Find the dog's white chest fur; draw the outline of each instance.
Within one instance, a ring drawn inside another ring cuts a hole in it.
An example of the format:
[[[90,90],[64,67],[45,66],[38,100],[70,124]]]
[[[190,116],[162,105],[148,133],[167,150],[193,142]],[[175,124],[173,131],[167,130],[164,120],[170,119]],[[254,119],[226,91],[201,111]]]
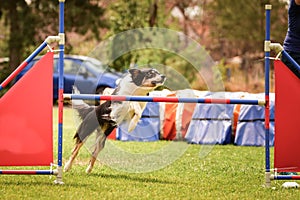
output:
[[[122,103],[113,103],[112,106],[111,118],[118,124],[119,124],[125,121],[125,122],[129,123],[128,130],[128,132],[131,132],[136,126],[138,122],[142,115],[143,110],[145,109],[146,103],[144,102],[124,102]]]

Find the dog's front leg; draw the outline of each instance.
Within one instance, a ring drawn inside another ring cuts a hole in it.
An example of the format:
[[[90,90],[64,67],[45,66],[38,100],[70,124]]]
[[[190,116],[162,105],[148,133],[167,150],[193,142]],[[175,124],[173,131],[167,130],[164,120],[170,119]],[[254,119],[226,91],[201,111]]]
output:
[[[146,103],[142,102],[132,102],[131,104],[131,108],[134,112],[134,114],[131,120],[130,121],[128,129],[128,132],[130,132],[134,130],[138,123],[142,115],[143,110],[146,105]]]

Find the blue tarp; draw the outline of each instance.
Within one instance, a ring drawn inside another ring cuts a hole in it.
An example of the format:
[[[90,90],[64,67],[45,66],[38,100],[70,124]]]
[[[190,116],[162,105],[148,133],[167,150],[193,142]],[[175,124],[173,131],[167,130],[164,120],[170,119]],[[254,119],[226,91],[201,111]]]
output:
[[[159,106],[159,104],[154,102],[153,102],[148,102],[145,109],[143,112],[142,117],[139,122],[137,126],[132,132],[128,133],[128,124],[126,123],[121,124],[117,129],[116,138],[116,139],[124,141],[154,141],[159,140],[160,130]]]
[[[231,118],[233,111],[233,105],[220,105],[202,104],[198,104],[195,110],[189,127],[185,138],[189,143],[200,144],[226,144],[230,143],[231,137]]]
[[[231,122],[233,114],[234,105],[227,104],[197,104],[197,105],[193,114],[192,120],[189,127],[185,138],[189,143],[200,144],[227,144],[231,142]],[[227,98],[228,93],[224,93],[209,93],[202,98]]]
[[[265,107],[261,106],[253,105],[242,105],[239,116],[237,128],[235,137],[234,144],[238,145],[247,146],[265,146]],[[270,104],[270,145],[273,146],[274,144],[274,116],[275,108],[273,98],[273,96],[270,96],[271,99]],[[255,96],[250,96],[247,98],[258,98],[263,99],[265,94],[260,94]]]
[[[265,119],[264,113],[265,107],[256,105],[241,105],[235,136],[232,133],[232,124],[234,105],[202,104],[198,104],[195,110],[188,130],[185,138],[189,143],[200,144],[227,144],[231,142],[231,138],[234,137],[234,144],[246,146],[261,146],[265,145],[265,127],[264,123]],[[270,94],[270,145],[274,145],[274,114],[275,110],[274,101],[274,94]],[[264,99],[264,94],[234,93],[227,92],[225,95],[227,99],[234,99],[238,98],[251,99]],[[214,97],[214,94],[210,95]]]

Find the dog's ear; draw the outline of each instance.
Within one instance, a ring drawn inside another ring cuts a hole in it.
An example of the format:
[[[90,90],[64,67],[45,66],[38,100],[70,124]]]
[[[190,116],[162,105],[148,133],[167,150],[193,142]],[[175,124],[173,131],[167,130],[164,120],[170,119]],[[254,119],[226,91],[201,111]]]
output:
[[[129,72],[132,76],[133,77],[139,76],[137,75],[141,73],[141,71],[139,69],[133,68],[128,70]]]
[[[142,83],[144,79],[144,75],[141,70],[137,69],[129,69],[129,73],[130,73],[132,77],[132,81],[138,86],[140,86]]]

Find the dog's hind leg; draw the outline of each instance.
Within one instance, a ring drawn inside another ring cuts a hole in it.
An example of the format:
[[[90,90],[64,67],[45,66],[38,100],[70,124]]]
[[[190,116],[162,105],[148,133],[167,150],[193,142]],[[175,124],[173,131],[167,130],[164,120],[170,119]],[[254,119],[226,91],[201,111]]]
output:
[[[116,126],[114,125],[109,125],[104,132],[105,133],[101,132],[102,133],[98,132],[98,133],[96,141],[96,145],[94,150],[92,154],[92,156],[89,162],[89,164],[86,170],[86,173],[90,173],[92,170],[97,159],[98,155],[103,148],[104,148],[107,137],[113,130]],[[102,130],[104,129],[102,126]]]
[[[83,142],[78,142],[80,143],[76,143],[76,144],[68,161],[67,162],[64,167],[64,171],[66,172],[70,170],[72,166],[72,164],[78,154],[79,151],[83,144]]]
[[[83,142],[98,126],[99,128],[99,124],[94,110],[87,115],[78,128],[74,137],[76,139],[76,143],[71,155],[64,167],[64,171],[69,171],[71,168],[74,160],[78,154],[79,151],[83,144]]]
[[[86,173],[90,173],[92,170],[98,155],[100,151],[104,148],[106,139],[106,135],[102,133],[99,133],[96,139],[96,144],[94,145],[96,145],[94,150],[92,154],[92,156],[89,162],[89,164],[86,170]]]

